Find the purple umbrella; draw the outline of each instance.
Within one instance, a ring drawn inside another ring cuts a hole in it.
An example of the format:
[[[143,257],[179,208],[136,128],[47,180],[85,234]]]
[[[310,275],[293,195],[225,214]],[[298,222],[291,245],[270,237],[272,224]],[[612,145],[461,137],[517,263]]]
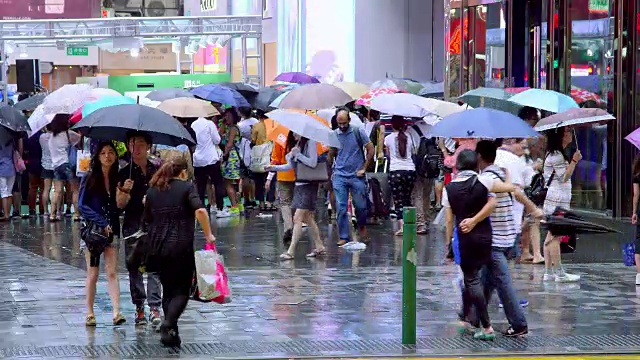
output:
[[[283,73],[277,76],[274,80],[279,81],[291,83],[303,84],[307,84],[320,83],[318,79],[307,74],[300,72],[286,72],[288,73]]]
[[[640,149],[640,127],[625,137],[626,140],[633,144],[636,148]]]

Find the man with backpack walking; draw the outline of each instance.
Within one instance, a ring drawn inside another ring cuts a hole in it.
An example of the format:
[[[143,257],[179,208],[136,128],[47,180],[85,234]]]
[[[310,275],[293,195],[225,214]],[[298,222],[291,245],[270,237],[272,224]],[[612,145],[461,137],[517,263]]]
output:
[[[416,166],[416,179],[413,190],[412,196],[416,209],[417,220],[416,225],[417,234],[427,234],[429,229],[428,225],[431,221],[430,211],[431,207],[431,203],[430,199],[436,180],[440,174],[444,158],[442,153],[438,146],[435,138],[429,137],[430,127],[424,120],[415,123],[407,132],[411,134],[413,142],[416,146],[414,157],[414,162]]]
[[[347,211],[349,197],[350,193],[357,220],[357,227],[361,239],[366,240],[367,200],[366,170],[373,159],[374,147],[363,128],[350,125],[350,111],[345,108],[340,108],[335,111],[338,128],[334,130],[342,146],[338,149],[332,149],[330,156],[333,158],[333,168],[332,183],[336,199],[337,215],[337,222],[340,239],[338,245],[342,246],[350,241],[350,221]]]

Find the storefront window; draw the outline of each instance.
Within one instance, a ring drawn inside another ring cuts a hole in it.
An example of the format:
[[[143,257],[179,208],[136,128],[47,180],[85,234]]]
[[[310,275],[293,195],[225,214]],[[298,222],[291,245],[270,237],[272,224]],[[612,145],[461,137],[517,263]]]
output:
[[[460,8],[451,7],[450,1],[446,1],[445,4],[445,53],[446,57],[445,62],[445,88],[447,91],[445,95],[448,98],[454,98],[461,95],[459,91],[460,85],[461,66],[460,61],[460,51],[462,43],[462,32],[461,13]]]
[[[505,81],[505,42],[506,38],[505,34],[506,26],[504,7],[502,2],[489,4],[486,7],[486,52],[485,57],[486,69],[484,87],[502,88],[509,87],[510,80]]]
[[[611,8],[608,0],[574,0],[570,2],[571,36],[571,52],[565,55],[571,57],[571,95],[582,108],[600,108],[611,111],[610,104],[613,98],[613,76],[614,72],[613,49],[614,39],[613,28],[610,24]],[[607,197],[607,152],[611,145],[608,141],[608,124],[600,124],[592,126],[576,128],[575,146],[581,151],[583,158],[576,167],[572,181],[573,187],[572,205],[578,208],[598,210],[607,210]]]

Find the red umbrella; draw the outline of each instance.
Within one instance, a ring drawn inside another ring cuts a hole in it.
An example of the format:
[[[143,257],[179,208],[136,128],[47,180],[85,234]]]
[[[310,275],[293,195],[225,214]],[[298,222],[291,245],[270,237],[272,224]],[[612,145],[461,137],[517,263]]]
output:
[[[71,125],[75,125],[77,123],[81,120],[82,120],[82,108],[81,108],[77,110],[71,115],[69,122],[70,120]]]

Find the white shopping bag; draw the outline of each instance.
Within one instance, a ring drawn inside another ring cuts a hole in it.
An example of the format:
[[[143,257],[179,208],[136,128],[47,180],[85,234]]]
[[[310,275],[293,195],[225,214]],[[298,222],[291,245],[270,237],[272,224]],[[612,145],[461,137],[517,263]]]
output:
[[[77,150],[76,167],[76,177],[84,177],[90,171],[91,163],[91,152],[88,150]]]
[[[223,294],[217,289],[216,285],[219,275],[217,271],[217,266],[218,262],[222,263],[222,258],[216,251],[210,250],[201,250],[195,252],[196,278],[200,299],[207,301],[214,300],[214,299],[227,294]]]
[[[443,206],[441,209],[434,220],[433,223],[436,227],[439,230],[443,230],[446,228],[446,224],[445,209]]]
[[[257,173],[264,173],[266,166],[270,165],[271,161],[271,156],[273,148],[273,142],[268,142],[261,145],[254,146],[251,150],[251,158],[250,171]]]

